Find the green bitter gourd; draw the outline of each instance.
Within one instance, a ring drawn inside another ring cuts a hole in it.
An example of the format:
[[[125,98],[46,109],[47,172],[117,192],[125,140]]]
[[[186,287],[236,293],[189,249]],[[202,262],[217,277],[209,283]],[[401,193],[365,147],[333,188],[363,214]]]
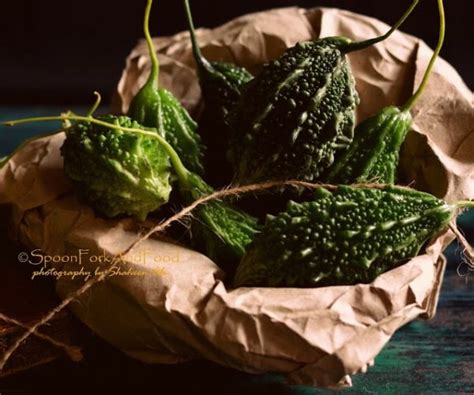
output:
[[[265,65],[260,73],[244,87],[239,104],[230,117],[233,133],[229,156],[233,164],[236,183],[249,183],[277,179],[296,179],[308,181],[316,180],[324,171],[332,165],[338,152],[347,148],[352,141],[355,124],[355,109],[359,100],[349,63],[345,54],[353,51],[365,48],[389,37],[405,20],[419,1],[415,0],[399,21],[383,36],[360,42],[354,42],[344,37],[330,37],[311,42],[302,42],[289,49],[277,59]]]
[[[328,169],[328,173],[322,176],[321,180],[332,183],[347,184],[369,181],[378,182],[384,184],[390,184],[395,182],[397,169],[399,161],[399,152],[412,124],[412,118],[410,111],[413,106],[422,93],[426,85],[435,61],[442,47],[445,33],[445,22],[443,2],[438,0],[440,20],[439,40],[421,84],[416,92],[405,105],[400,108],[393,106],[386,107],[376,114],[370,117],[356,127],[353,141],[347,150],[338,157],[332,167]]]
[[[99,213],[108,217],[115,217],[119,215],[132,215],[141,220],[145,220],[148,213],[156,210],[168,201],[171,190],[170,180],[171,168],[167,152],[163,148],[156,140],[143,138],[142,136],[118,132],[102,125],[82,123],[75,123],[67,129],[67,136],[61,148],[61,152],[64,159],[64,170],[66,175],[73,180],[78,194]],[[135,128],[142,126],[127,117],[104,116],[99,120],[126,127]]]
[[[195,61],[197,65],[197,71],[204,104],[204,110],[199,120],[199,131],[208,150],[205,156],[207,177],[215,184],[222,184],[228,182],[231,178],[232,170],[226,159],[226,153],[231,132],[226,119],[230,111],[235,107],[239,100],[242,86],[252,79],[252,75],[245,69],[230,63],[217,61],[208,61],[202,54],[196,38],[194,25],[190,7],[189,0],[184,0],[184,5],[186,12]]]
[[[84,194],[93,208],[107,216],[115,216],[121,214],[132,214],[144,220],[148,213],[162,205],[167,199],[169,192],[169,168],[165,166],[170,163],[176,176],[179,188],[185,202],[189,204],[202,197],[212,193],[213,189],[197,174],[192,172],[185,167],[176,150],[155,129],[147,129],[125,116],[117,117],[109,115],[99,119],[94,118],[91,111],[86,117],[70,113],[59,116],[32,118],[3,122],[7,126],[39,121],[65,121],[66,139],[62,151],[64,158],[64,166],[66,173]],[[192,237],[202,242],[206,253],[219,264],[231,271],[238,262],[253,239],[260,229],[257,219],[223,201],[210,201],[199,206],[194,213],[193,226],[197,234]],[[153,192],[153,187],[157,177],[163,178],[163,184],[157,192],[156,201],[152,194],[143,193],[142,188],[146,187],[146,192]],[[139,205],[139,210],[130,210],[129,205]],[[166,193],[166,200],[158,192]],[[102,194],[102,188],[108,192]],[[154,205],[148,206],[150,200]]]
[[[92,117],[100,102],[100,95],[96,93],[97,100],[86,116],[80,116],[70,112],[57,116],[36,117],[1,123],[10,126],[31,122],[50,121],[63,121],[64,125],[62,129],[66,136],[60,151],[64,158],[64,172],[72,180],[76,190],[83,200],[103,216],[112,218],[121,215],[134,216],[144,221],[149,213],[158,209],[169,200],[171,189],[171,180],[172,170],[168,153],[160,142],[155,139],[143,138],[148,135],[157,135],[156,130],[145,128],[128,117],[107,115],[97,118]],[[0,163],[0,167],[6,164],[16,152],[31,141],[59,133],[57,131],[30,138],[26,141]],[[123,133],[123,129],[143,129],[143,134]]]
[[[197,125],[186,110],[169,91],[159,86],[159,63],[149,30],[149,19],[153,0],[148,0],[145,12],[143,27],[151,61],[151,69],[150,74],[146,82],[131,102],[128,115],[144,126],[156,129],[173,147],[179,154],[187,168],[199,174],[203,174],[203,148],[200,137],[197,131]]]
[[[359,188],[340,185],[334,192],[321,188],[317,190],[315,200],[302,203],[290,202],[286,211],[268,219],[262,231],[256,238],[239,265],[234,281],[235,286],[306,287],[313,287],[372,282],[380,274],[401,264],[407,259],[417,255],[425,242],[446,228],[460,207],[468,205],[473,206],[474,202],[461,202],[457,204],[449,204],[429,194],[390,185],[381,189]]]

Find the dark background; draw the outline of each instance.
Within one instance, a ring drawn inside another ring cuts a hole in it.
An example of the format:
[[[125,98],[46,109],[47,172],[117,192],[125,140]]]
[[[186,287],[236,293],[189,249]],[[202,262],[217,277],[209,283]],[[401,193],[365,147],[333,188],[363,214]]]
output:
[[[110,97],[120,77],[125,58],[142,34],[142,22],[145,0],[136,1],[88,0],[77,1],[41,0],[2,0],[0,4],[0,94],[0,105],[89,104],[92,90],[101,91],[106,99]],[[397,1],[367,0],[293,0],[236,0],[232,1],[216,0],[193,0],[192,4],[196,26],[214,27],[242,14],[270,8],[297,5],[304,7],[326,6],[343,8],[376,17],[388,23],[394,23],[409,4],[411,0]],[[446,0],[447,26],[447,39],[441,55],[454,65],[471,89],[474,85],[474,54],[473,0]],[[170,35],[187,28],[181,0],[156,0],[151,21],[152,35]],[[401,29],[421,37],[433,47],[436,42],[438,31],[437,5],[435,0],[422,0],[412,16]]]

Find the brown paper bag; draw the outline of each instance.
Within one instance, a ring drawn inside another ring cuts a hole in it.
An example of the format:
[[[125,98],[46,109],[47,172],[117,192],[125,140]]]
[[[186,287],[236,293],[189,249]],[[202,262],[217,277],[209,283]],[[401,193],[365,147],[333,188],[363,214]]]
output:
[[[452,238],[445,233],[432,242],[424,254],[379,277],[372,284],[311,289],[253,288],[226,289],[222,281],[225,275],[212,261],[197,252],[157,239],[147,240],[129,255],[120,271],[92,288],[71,306],[75,314],[98,334],[131,356],[147,362],[175,363],[192,358],[206,358],[224,365],[254,373],[271,371],[285,373],[291,382],[330,388],[342,388],[351,385],[350,375],[366,369],[397,329],[417,317],[429,318],[434,315],[445,263],[440,254]],[[65,135],[61,133],[29,143],[0,172],[0,202],[14,205],[13,231],[20,241],[47,254],[81,258],[57,268],[62,276],[57,282],[58,294],[63,297],[83,284],[87,272],[102,268],[108,263],[99,260],[122,251],[137,237],[137,227],[133,220],[106,220],[96,217],[91,209],[78,202],[63,174],[59,150]],[[415,186],[451,201],[474,198],[474,150],[472,94],[449,64],[439,59],[427,90],[414,110],[415,127],[404,147],[401,164],[407,181],[413,181]],[[364,39],[383,33],[389,27],[375,19],[340,10],[286,8],[244,16],[216,29],[197,31],[204,53],[209,59],[233,61],[256,72],[262,63],[277,56],[296,42],[321,36],[345,35],[354,39]],[[387,41],[350,57],[360,95],[359,121],[388,104],[402,104],[414,90],[425,70],[431,51],[423,42],[413,37],[397,32]],[[195,111],[200,98],[188,34],[181,33],[172,37],[155,39],[161,62],[161,83],[179,97],[190,111]],[[131,99],[146,79],[149,63],[144,43],[140,43],[131,53],[118,88],[116,107],[125,112]]]

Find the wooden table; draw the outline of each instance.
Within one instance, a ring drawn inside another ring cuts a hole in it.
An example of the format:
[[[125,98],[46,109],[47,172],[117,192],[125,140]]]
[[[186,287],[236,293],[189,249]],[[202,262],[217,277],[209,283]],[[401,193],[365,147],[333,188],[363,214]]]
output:
[[[437,314],[432,321],[417,320],[399,330],[376,359],[375,364],[367,373],[353,377],[353,388],[343,392],[349,394],[431,394],[474,393],[474,271],[469,272],[467,266],[459,266],[460,258],[459,248],[453,245],[446,251],[448,266],[443,285]],[[64,358],[0,379],[0,395],[39,393],[86,394],[102,391],[135,394],[147,393],[166,394],[316,394],[328,392],[307,387],[287,385],[282,377],[276,374],[252,375],[225,368],[206,361],[195,361],[174,366],[158,365],[150,366],[130,359],[95,336],[78,322],[74,322],[77,331],[81,333],[81,341],[84,345],[85,359],[78,364]],[[21,248],[7,242],[4,226],[0,233],[2,255],[5,259],[0,262],[1,277],[0,289],[14,288],[12,281],[19,281],[27,274],[21,271],[13,273],[11,268],[18,264],[16,257]],[[13,130],[0,127],[0,156],[8,152],[20,141],[31,135],[54,129],[54,125],[27,125]],[[4,120],[19,116],[53,114],[65,109],[49,108],[14,108],[0,111],[0,119]],[[474,244],[474,211],[460,217],[459,222],[470,242]],[[54,301],[55,297],[50,288],[44,286],[41,290],[45,300]],[[26,306],[36,302],[25,297],[20,304]],[[14,301],[0,298],[3,306]],[[3,274],[6,267],[10,268],[10,275]],[[19,289],[18,298],[22,298],[23,293]]]

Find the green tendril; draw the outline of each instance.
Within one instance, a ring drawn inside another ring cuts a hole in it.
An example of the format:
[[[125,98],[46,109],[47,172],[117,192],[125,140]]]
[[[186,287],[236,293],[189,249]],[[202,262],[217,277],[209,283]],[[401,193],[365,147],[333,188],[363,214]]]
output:
[[[346,45],[342,48],[346,53],[364,49],[385,40],[395,32],[402,25],[419,3],[419,0],[414,0],[409,7],[398,21],[384,34],[378,37],[367,40],[357,42],[353,42]]]
[[[101,94],[96,91],[93,92],[93,93],[96,97],[96,99],[94,103],[87,113],[87,116],[93,116],[97,109],[100,105],[101,101]]]
[[[445,13],[444,9],[443,0],[438,0],[439,16],[439,21],[440,25],[438,43],[436,48],[432,56],[422,81],[419,87],[415,93],[408,101],[403,107],[402,110],[407,111],[411,109],[418,99],[423,92],[427,84],[436,60],[440,52],[444,42],[445,34]]]
[[[154,83],[158,87],[159,71],[159,61],[156,53],[151,35],[149,29],[149,21],[153,0],[148,0],[145,12],[143,27],[144,33],[148,48],[151,61],[151,71],[147,81],[147,83]]]
[[[455,205],[459,208],[474,208],[474,201],[458,201]]]
[[[157,133],[152,131],[147,131],[137,128],[130,128],[110,123],[88,116],[81,116],[71,113],[58,116],[35,117],[18,120],[13,120],[0,123],[7,126],[12,126],[35,122],[60,121],[75,121],[96,124],[110,129],[119,130],[144,136],[157,140],[163,147],[169,156],[174,169],[180,180],[185,186],[189,186],[189,177],[190,173],[183,164],[177,153],[167,141]]]
[[[190,7],[189,0],[184,0],[184,5],[190,33],[194,57],[199,67],[204,68],[209,68],[210,66],[209,62],[204,58],[199,47],[195,33],[195,28],[192,16],[191,8]]]

